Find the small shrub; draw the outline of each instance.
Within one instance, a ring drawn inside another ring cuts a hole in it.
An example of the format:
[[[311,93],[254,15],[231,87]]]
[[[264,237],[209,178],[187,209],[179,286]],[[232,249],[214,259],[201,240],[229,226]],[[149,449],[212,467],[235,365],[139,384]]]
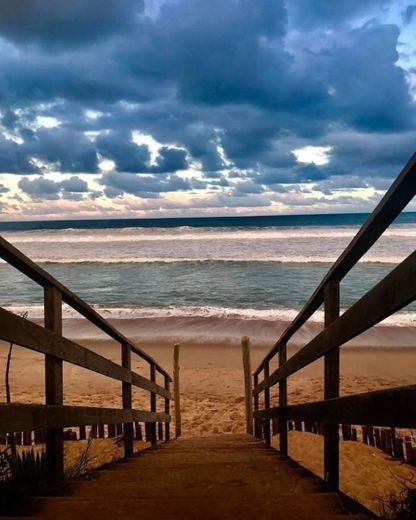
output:
[[[0,515],[8,515],[13,516],[27,513],[34,505],[34,501],[33,497],[48,494],[48,490],[46,475],[46,457],[44,452],[35,453],[32,449],[18,454],[10,454],[5,451],[1,453],[0,458]]]
[[[412,474],[407,477],[397,477],[403,489],[398,493],[392,493],[380,500],[381,506],[381,517],[385,520],[416,520],[416,481],[415,476]]]
[[[84,449],[81,453],[77,461],[71,466],[67,468],[65,472],[65,476],[66,480],[74,480],[84,476],[87,472],[89,464],[92,460],[90,456],[90,450],[92,443],[92,437],[89,435],[87,443]]]

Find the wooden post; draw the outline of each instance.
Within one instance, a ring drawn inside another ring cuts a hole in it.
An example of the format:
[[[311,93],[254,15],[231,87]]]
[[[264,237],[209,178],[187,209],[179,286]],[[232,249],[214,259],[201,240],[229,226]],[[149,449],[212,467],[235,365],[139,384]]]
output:
[[[134,453],[133,440],[133,422],[129,422],[124,424],[124,453],[125,457],[132,457]],[[123,409],[132,409],[132,388],[131,384],[123,381],[122,384],[122,401]],[[122,343],[121,347],[122,361],[122,366],[127,369],[131,371],[131,346],[127,343]]]
[[[166,421],[165,426],[165,441],[169,441],[170,439],[170,423]],[[164,402],[165,408],[165,414],[170,414],[170,400],[169,398],[165,398]],[[169,378],[166,374],[164,377],[164,385],[165,389],[169,392],[170,386],[170,382]]]
[[[266,445],[271,445],[270,426],[270,419],[266,419],[263,421],[264,439]],[[266,388],[264,392],[264,407],[266,410],[270,408],[270,388]],[[269,363],[267,360],[264,365],[264,379],[267,379],[269,376]]]
[[[63,435],[63,428],[48,428],[46,432],[46,454],[47,478],[50,484],[54,484],[64,479],[64,458]],[[62,360],[48,354],[45,354],[45,393],[47,405],[63,405],[63,364]],[[54,286],[46,286],[44,289],[44,327],[62,336],[62,296],[60,291]]]
[[[145,427],[145,438],[146,442],[151,442],[151,423],[147,422],[144,423]]]
[[[241,339],[242,352],[242,356],[244,376],[245,402],[246,431],[246,433],[252,435],[253,433],[253,404],[252,391],[251,368],[250,353],[249,338],[245,336]]]
[[[279,450],[281,455],[286,456],[288,455],[288,425],[287,420],[281,420],[279,423],[279,433],[280,443]],[[287,378],[285,378],[279,382],[279,407],[287,407]],[[284,343],[279,345],[279,367],[283,366],[286,362],[287,358],[287,345]]]
[[[324,477],[328,488],[335,491],[339,489],[339,424],[329,420],[325,422],[324,431]],[[340,362],[339,347],[334,349],[325,355],[324,364],[324,400],[339,397],[340,374]],[[339,289],[340,285],[337,280],[330,280],[324,287],[325,327],[327,327],[340,316],[340,293]]]
[[[143,440],[141,424],[137,422],[135,424],[135,439],[139,441],[141,441]]]
[[[260,439],[261,437],[261,429],[259,425],[260,424],[258,419],[254,419],[254,434],[256,438]],[[257,392],[254,397],[254,412],[258,411],[259,409],[259,395]],[[253,387],[256,388],[258,384],[258,374],[254,374],[253,379]]]
[[[174,368],[173,372],[174,386],[174,393],[175,415],[175,434],[176,438],[181,436],[181,420],[180,397],[180,389],[179,374],[180,370],[179,363],[179,355],[180,345],[175,343],[174,348]]]
[[[151,444],[154,445],[157,443],[156,426],[156,422],[151,422],[153,423],[150,423],[151,440]],[[155,412],[157,411],[156,404],[156,393],[152,392],[150,394],[150,411]],[[150,377],[151,381],[155,383],[156,381],[156,368],[154,363],[150,363]]]
[[[372,446],[376,445],[375,444],[374,437],[374,430],[373,426],[369,426],[367,427],[368,437],[369,445]]]
[[[32,432],[30,431],[27,431],[23,432],[23,445],[28,446],[28,445],[32,445]]]

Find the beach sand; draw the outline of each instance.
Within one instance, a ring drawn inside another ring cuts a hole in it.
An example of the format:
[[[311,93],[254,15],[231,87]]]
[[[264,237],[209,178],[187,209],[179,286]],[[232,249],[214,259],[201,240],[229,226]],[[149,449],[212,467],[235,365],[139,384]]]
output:
[[[183,436],[193,436],[243,432],[245,428],[244,415],[243,380],[240,339],[237,330],[253,338],[259,326],[246,321],[239,326],[233,323],[227,338],[218,334],[208,338],[202,322],[199,337],[194,324],[192,335],[173,335],[169,338],[156,327],[160,335],[150,339],[150,334],[131,334],[139,340],[140,346],[148,352],[168,371],[172,371],[173,343],[180,340],[180,375]],[[414,383],[416,376],[416,351],[410,347],[410,337],[416,338],[414,331],[398,327],[385,327],[385,331],[379,329],[360,344],[357,339],[354,346],[343,347],[341,355],[341,396],[350,394]],[[390,491],[397,492],[400,488],[400,478],[413,472],[412,467],[390,459],[385,453],[357,442],[341,442],[341,488],[377,513],[379,506],[379,498]],[[121,384],[105,377],[65,363],[64,374],[65,404],[121,407]],[[42,403],[44,398],[44,368],[43,355],[15,346],[11,368],[11,392],[13,402]],[[319,360],[289,379],[289,404],[321,399],[323,394],[323,365]],[[289,444],[290,454],[313,472],[322,475],[322,436],[290,431]],[[88,340],[89,331],[82,322],[66,324],[66,335],[75,338],[82,344],[110,359],[120,363],[120,346],[111,341],[106,341],[100,336]],[[270,348],[272,333],[269,342],[264,341],[265,333],[260,340],[252,341],[251,354],[253,370]],[[95,465],[115,459],[122,451],[105,442],[102,458],[95,453]],[[140,409],[149,409],[149,394],[140,390],[133,390],[133,407]],[[4,395],[4,369],[6,362],[7,344],[0,344],[0,364],[1,368],[0,395]],[[131,368],[148,377],[148,364],[133,356]],[[81,448],[69,447],[78,443],[67,443],[68,457],[72,460]],[[299,336],[301,341],[317,331],[313,328]],[[391,343],[383,346],[370,346],[379,339]],[[272,391],[272,404],[277,402],[276,391]],[[159,398],[158,409],[163,411],[163,400]],[[298,346],[292,345],[289,354]],[[273,335],[277,332],[273,323]],[[275,369],[275,360],[270,368]],[[125,329],[133,325],[125,324]],[[161,376],[157,383],[162,384]]]

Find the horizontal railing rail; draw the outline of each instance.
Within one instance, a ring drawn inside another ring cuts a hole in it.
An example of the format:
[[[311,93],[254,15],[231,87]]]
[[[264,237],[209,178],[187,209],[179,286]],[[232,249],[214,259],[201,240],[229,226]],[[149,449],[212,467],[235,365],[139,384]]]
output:
[[[254,412],[254,419],[260,420],[276,418],[282,420],[294,420],[324,423],[329,417],[340,424],[373,425],[403,428],[414,428],[416,424],[416,385],[410,385],[386,390],[375,391],[308,403],[292,405],[284,407],[274,407]]]
[[[15,441],[17,433],[30,443],[32,431],[34,438],[46,443],[46,457],[48,477],[52,483],[64,477],[64,428],[79,427],[79,438],[86,438],[86,427],[91,426],[90,436],[104,437],[106,425],[109,437],[123,436],[125,457],[131,457],[134,452],[134,439],[142,440],[140,422],[145,423],[146,439],[154,444],[159,440],[170,440],[170,402],[172,398],[170,390],[171,376],[149,355],[133,343],[85,302],[0,236],[0,257],[44,288],[44,327],[0,307],[0,339],[45,355],[45,405],[13,403],[0,404],[0,438]],[[63,361],[72,364],[121,382],[122,408],[105,408],[85,406],[69,406],[64,404]],[[62,303],[67,304],[117,342],[121,349],[121,364],[116,363],[62,335]],[[149,410],[138,410],[133,408],[132,387],[137,387],[149,393]],[[132,352],[149,364],[150,373],[148,378],[130,369]],[[163,399],[163,412],[157,412],[157,396]],[[157,372],[163,377],[163,386],[157,383]]]
[[[17,404],[0,404],[0,421],[3,431],[11,432],[37,430],[49,428],[59,428],[74,427],[94,425],[102,425],[139,422],[148,423],[155,423],[170,422],[170,416],[164,413],[130,409],[121,409],[115,408],[70,406],[66,405],[59,406],[55,405]]]
[[[171,394],[165,388],[122,366],[74,342],[4,309],[0,308],[0,339],[45,354],[51,355],[59,359],[117,380],[129,383],[135,386],[155,393],[161,396],[171,399]]]
[[[34,281],[44,287],[52,286],[59,290],[62,295],[62,301],[68,305],[117,342],[129,344],[133,352],[147,362],[155,365],[157,370],[163,375],[170,377],[167,371],[163,368],[148,354],[133,343],[113,326],[87,303],[76,295],[47,272],[2,237],[0,237],[0,258],[1,258]]]
[[[253,393],[257,394],[274,385],[284,378],[288,377],[321,357],[333,349],[346,343],[409,304],[416,298],[416,252],[413,252],[400,264],[372,289],[368,292],[300,350],[291,357],[287,362],[277,369],[254,388]]]
[[[278,353],[280,344],[286,344],[297,331],[302,327],[324,302],[324,288],[327,282],[331,280],[341,281],[364,255],[377,241],[383,233],[394,221],[415,195],[416,189],[416,154],[414,154],[408,162],[373,212],[366,221],[357,234],[330,269],[301,311],[284,332],[256,369],[254,374],[259,374],[263,369],[265,364],[269,361]]]
[[[286,329],[253,373],[253,414],[255,435],[270,445],[271,439],[270,420],[278,420],[280,452],[288,456],[288,421],[300,421],[322,425],[324,434],[324,478],[330,488],[339,489],[339,424],[373,425],[406,428],[416,427],[416,410],[415,405],[416,385],[343,397],[339,397],[340,381],[340,347],[416,300],[416,250],[412,253],[340,316],[340,282],[394,221],[416,194],[416,154],[414,154],[385,195],[351,242],[330,269],[309,300],[295,319]],[[315,402],[288,406],[287,378],[321,358],[324,358],[324,400]],[[324,303],[324,329],[287,360],[287,346],[293,335],[303,326]],[[278,406],[271,406],[271,390],[278,384]],[[278,367],[270,373],[270,362],[278,354]],[[260,410],[260,398],[263,394],[263,406]]]

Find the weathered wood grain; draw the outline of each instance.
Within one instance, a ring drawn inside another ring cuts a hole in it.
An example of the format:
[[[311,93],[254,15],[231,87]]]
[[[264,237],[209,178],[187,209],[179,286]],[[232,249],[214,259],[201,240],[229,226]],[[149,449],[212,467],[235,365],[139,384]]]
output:
[[[64,449],[63,428],[48,428],[46,432],[46,455],[47,477],[50,482],[61,481],[64,477]],[[45,354],[45,399],[47,405],[63,405],[63,360],[53,355]],[[44,286],[44,318],[45,328],[51,331],[58,336],[62,336],[62,296],[59,290],[53,286]]]
[[[171,397],[169,393],[162,387],[135,373],[74,342],[10,312],[0,307],[0,339],[17,344],[35,351],[43,353],[112,378],[129,383],[146,390],[152,391],[164,397]]]
[[[250,353],[250,349],[249,338],[245,336],[241,339],[244,381],[245,403],[246,432],[251,435],[253,432],[253,410],[252,389],[251,368]]]
[[[416,296],[416,251],[411,254],[382,280],[331,324],[288,360],[284,365],[280,367],[253,389],[254,394],[258,393],[287,377],[316,360],[325,354],[349,341],[415,300]]]
[[[409,160],[375,209],[371,214],[348,246],[332,266],[329,271],[306,304],[297,316],[287,328],[257,368],[256,374],[262,370],[264,362],[273,358],[279,350],[279,344],[288,342],[293,335],[298,331],[321,305],[324,299],[324,286],[330,280],[336,280],[341,281],[366,252],[370,249],[383,233],[413,198],[416,193],[416,152]]]
[[[180,345],[175,343],[174,348],[174,358],[173,363],[174,367],[173,369],[174,391],[175,418],[175,437],[177,438],[181,436],[181,416],[180,393],[180,376],[179,378],[180,370],[179,359]]]
[[[328,417],[339,424],[371,425],[406,428],[416,428],[416,384],[392,389],[364,393],[320,401],[283,407],[275,407],[268,410],[260,410],[254,413],[255,418],[262,419],[266,417],[271,418],[276,417],[283,420],[294,420],[324,422]]]
[[[324,479],[329,489],[336,491],[339,489],[339,425],[329,416],[324,424]],[[338,347],[325,354],[324,359],[324,399],[339,398],[340,378],[340,349]],[[325,285],[324,296],[325,327],[329,326],[339,317],[340,309],[340,283],[336,280],[331,280]]]
[[[132,457],[134,453],[133,444],[133,422],[125,422],[124,425],[124,437],[123,435],[125,457]],[[132,408],[132,385],[127,382],[122,382],[122,401],[123,409],[127,409],[127,410]],[[131,369],[131,348],[129,344],[123,343],[121,346],[121,350],[122,366],[130,371]]]
[[[164,413],[158,413],[140,410],[129,410],[114,408],[107,408],[72,406],[20,404],[0,404],[0,432],[9,432],[29,430],[40,430],[44,428],[59,428],[107,424],[113,424],[135,422],[145,422],[149,423],[164,422],[170,422],[170,416]]]
[[[128,343],[131,347],[132,351],[148,362],[156,365],[161,373],[169,377],[171,376],[148,354],[135,345],[127,338],[122,334],[97,312],[93,308],[72,292],[41,267],[30,259],[2,237],[0,237],[0,257],[24,274],[42,286],[53,286],[61,292],[63,301],[112,338],[119,343]]]

